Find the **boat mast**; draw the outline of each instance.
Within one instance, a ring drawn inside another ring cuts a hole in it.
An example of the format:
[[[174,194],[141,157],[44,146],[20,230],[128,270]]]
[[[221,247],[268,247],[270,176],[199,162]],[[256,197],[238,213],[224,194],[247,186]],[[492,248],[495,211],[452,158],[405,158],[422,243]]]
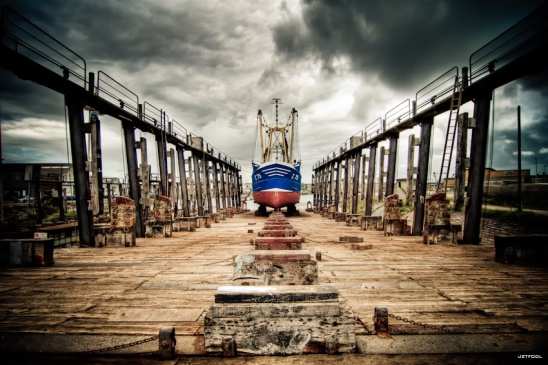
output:
[[[278,110],[281,98],[274,98],[272,99],[275,105],[275,127],[274,132],[275,130],[276,136],[275,142],[276,144],[275,149],[275,160],[278,161],[279,159],[279,147],[280,149],[279,143],[276,143],[276,142],[279,142],[279,133],[278,135],[279,129],[279,125]]]

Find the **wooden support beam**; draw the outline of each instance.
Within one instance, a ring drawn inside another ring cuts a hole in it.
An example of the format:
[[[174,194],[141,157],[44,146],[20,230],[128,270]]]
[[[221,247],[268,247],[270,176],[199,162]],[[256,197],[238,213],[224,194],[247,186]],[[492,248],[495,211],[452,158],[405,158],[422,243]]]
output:
[[[479,244],[481,239],[480,235],[481,217],[481,211],[483,199],[484,179],[485,173],[488,138],[489,126],[490,104],[492,95],[492,91],[486,91],[475,99],[474,112],[475,125],[472,131],[470,162],[467,205],[465,211],[465,222],[463,234],[463,243],[470,244]]]
[[[177,191],[176,172],[175,150],[172,148],[170,148],[169,153],[169,160],[170,170],[168,175],[169,177],[169,195],[171,202],[173,211],[175,215],[177,214],[178,206]]]
[[[72,162],[76,199],[76,204],[79,230],[80,246],[95,246],[94,242],[92,212],[90,210],[89,197],[90,199],[89,174],[86,167],[87,158],[84,125],[83,106],[82,102],[65,95],[65,101],[68,111],[68,118],[70,134]]]
[[[422,235],[424,216],[424,209],[427,190],[428,168],[430,148],[431,138],[431,133],[433,121],[433,117],[429,117],[421,122],[421,133],[419,151],[419,156],[415,194],[414,216],[412,233],[415,235]]]
[[[466,167],[467,149],[468,127],[468,113],[459,114],[457,129],[457,146],[456,153],[455,174],[454,197],[454,210],[459,211],[463,208],[465,191],[465,175]]]
[[[225,169],[226,175],[227,197],[228,207],[231,208],[233,207],[232,194],[232,180],[231,171],[229,166],[226,166],[226,171]]]
[[[93,179],[92,182],[92,187],[94,202],[94,215],[100,215],[104,213],[104,189],[103,184],[102,161],[101,134],[100,121],[97,112],[93,111],[90,114],[90,124],[91,144],[90,148],[91,152],[91,166]]]
[[[328,203],[330,206],[332,205],[334,200],[333,197],[333,189],[334,169],[334,164],[329,164],[328,166],[329,172],[329,176],[328,195]]]
[[[30,191],[31,195],[34,199],[34,204],[36,211],[36,220],[38,224],[41,224],[44,217],[43,206],[42,208],[41,191],[41,167],[38,163],[32,166],[31,193]]]
[[[386,153],[384,145],[380,147],[379,166],[379,172],[378,191],[377,201],[382,202],[384,199],[384,188],[385,166],[385,157]]]
[[[408,146],[407,173],[407,179],[406,204],[411,206],[413,197],[414,185],[415,163],[414,161],[415,149],[417,142],[414,134],[410,134],[408,141]]]
[[[155,135],[157,146],[158,156],[158,160],[160,175],[160,195],[168,195],[167,159],[167,148],[166,143],[163,132],[160,132]]]
[[[347,156],[344,162],[344,176],[343,197],[343,204],[342,209],[343,213],[347,213],[348,198],[349,182],[349,156]]]
[[[334,192],[335,198],[335,202],[334,200],[335,207],[335,211],[338,212],[339,211],[340,191],[340,172],[341,166],[340,162],[336,162],[337,166],[335,172],[335,194]]]
[[[214,191],[215,199],[215,211],[218,211],[220,208],[220,193],[221,193],[219,189],[219,176],[218,165],[216,161],[212,161],[213,182]]]
[[[353,179],[353,183],[352,202],[352,206],[351,208],[352,214],[357,214],[358,203],[359,193],[359,182],[360,174],[361,154],[361,150],[354,156]]]
[[[203,168],[205,181],[205,185],[207,204],[207,211],[209,214],[213,213],[213,209],[211,191],[210,174],[210,170],[209,161],[204,155],[202,159]]]
[[[185,163],[184,150],[182,146],[177,146],[177,158],[179,171],[179,175],[181,194],[183,216],[188,217],[190,216],[189,198],[187,181],[186,168]]]
[[[366,169],[367,157],[364,153],[361,157],[361,161],[362,165],[361,170],[361,199],[364,203],[365,205],[366,187]]]
[[[135,231],[136,237],[144,237],[145,230],[144,225],[144,221],[142,213],[141,191],[138,178],[137,165],[137,160],[135,136],[135,128],[129,123],[122,121],[123,132],[125,144],[125,150],[128,173],[129,191],[129,196],[135,202],[136,216]]]
[[[312,176],[312,185],[311,190],[312,188],[313,202],[313,207],[316,208],[317,208],[317,201],[316,182],[316,170],[314,170]]]
[[[141,161],[139,168],[141,183],[141,195],[140,193],[141,201],[141,209],[147,206],[149,201],[151,188],[150,175],[150,165],[148,164],[147,145],[147,141],[145,137],[141,137],[138,145],[140,151]]]
[[[225,209],[228,207],[227,191],[226,180],[225,166],[222,162],[219,167],[220,167],[220,176],[221,184],[222,198],[221,200],[222,208]]]
[[[376,156],[377,144],[374,144],[369,147],[369,155],[368,160],[369,162],[367,180],[367,191],[365,207],[365,216],[370,216],[372,215],[374,187],[374,180],[375,172]]]
[[[199,158],[196,153],[193,152],[192,154],[194,174],[195,191],[196,199],[196,206],[199,217],[204,215],[204,210],[202,192],[201,176],[199,162]]]
[[[389,150],[387,172],[386,185],[386,189],[385,196],[389,195],[394,194],[395,184],[396,171],[397,151],[398,144],[399,134],[389,136]]]

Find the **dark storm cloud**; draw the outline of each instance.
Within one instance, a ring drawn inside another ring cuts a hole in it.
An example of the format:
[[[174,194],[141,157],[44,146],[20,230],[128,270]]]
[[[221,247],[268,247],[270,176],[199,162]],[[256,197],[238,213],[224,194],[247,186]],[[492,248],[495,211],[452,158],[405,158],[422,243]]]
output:
[[[415,1],[393,0],[346,0],[340,1],[318,0],[304,0],[301,15],[288,14],[287,19],[274,27],[273,38],[278,52],[289,59],[311,56],[319,58],[326,70],[332,70],[335,60],[340,56],[348,57],[354,69],[361,72],[379,75],[383,81],[394,87],[416,87],[425,83],[429,77],[454,65],[464,65],[469,54],[512,24],[537,6],[541,1],[494,0],[488,1],[445,1],[435,0]]]

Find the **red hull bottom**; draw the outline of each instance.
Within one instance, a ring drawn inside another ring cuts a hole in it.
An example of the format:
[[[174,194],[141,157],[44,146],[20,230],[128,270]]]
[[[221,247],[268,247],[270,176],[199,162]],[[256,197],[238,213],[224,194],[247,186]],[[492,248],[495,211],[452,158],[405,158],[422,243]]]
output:
[[[263,191],[259,192],[253,192],[253,196],[255,204],[264,205],[275,209],[279,208],[284,207],[291,204],[298,204],[300,197],[300,192],[294,192],[272,191]]]

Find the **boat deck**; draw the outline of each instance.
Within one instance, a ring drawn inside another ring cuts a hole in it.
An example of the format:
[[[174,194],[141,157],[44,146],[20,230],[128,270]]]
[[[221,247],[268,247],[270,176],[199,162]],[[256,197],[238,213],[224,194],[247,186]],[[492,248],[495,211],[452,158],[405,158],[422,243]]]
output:
[[[496,264],[493,246],[423,245],[420,237],[385,237],[382,232],[364,231],[311,214],[288,219],[306,240],[302,248],[323,252],[319,265],[320,283],[336,285],[361,324],[358,339],[360,350],[370,353],[467,352],[519,351],[533,348],[544,340],[548,329],[548,269]],[[195,232],[178,232],[170,239],[138,239],[136,248],[62,248],[55,251],[55,266],[46,268],[16,268],[0,270],[0,320],[1,350],[64,352],[83,351],[154,335],[161,326],[176,326],[178,352],[188,354],[203,354],[202,319],[218,286],[231,284],[233,256],[252,248],[249,241],[254,235],[247,229],[259,230],[264,219],[247,212]],[[390,339],[371,335],[373,308],[382,305],[397,317],[390,317]],[[336,242],[341,235],[361,236],[371,249],[352,250],[350,245]],[[157,344],[150,343],[120,351],[136,352],[153,349]]]

